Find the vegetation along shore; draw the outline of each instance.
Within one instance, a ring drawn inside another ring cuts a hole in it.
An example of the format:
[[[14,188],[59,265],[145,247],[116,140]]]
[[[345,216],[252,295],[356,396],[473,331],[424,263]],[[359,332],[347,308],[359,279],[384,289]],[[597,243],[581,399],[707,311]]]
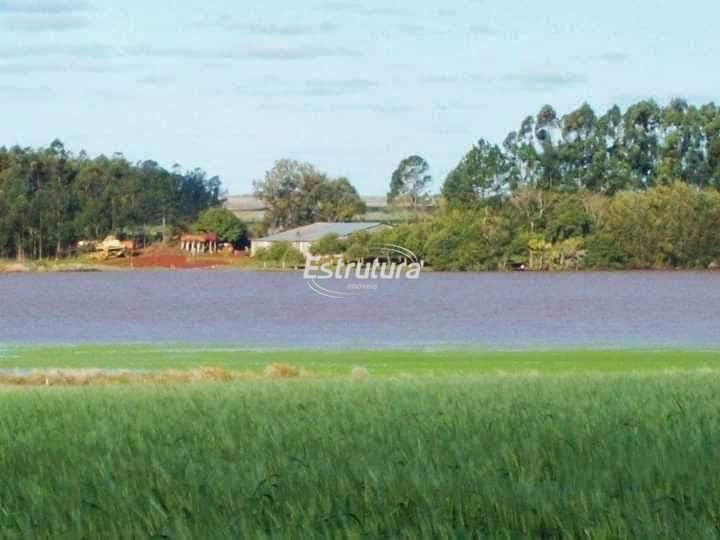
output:
[[[75,155],[56,140],[47,148],[0,148],[0,259],[14,259],[0,268],[51,269],[64,267],[34,261],[68,261],[83,270],[88,249],[107,237],[125,247],[119,251],[143,267],[298,267],[305,259],[292,245],[279,245],[249,262],[242,257],[250,239],[316,222],[380,221],[389,226],[372,234],[363,231],[345,238],[324,238],[314,249],[318,254],[339,255],[354,261],[380,256],[373,244],[394,243],[412,251],[434,270],[468,271],[521,269],[540,271],[594,269],[699,269],[720,267],[720,119],[720,109],[713,103],[697,107],[677,98],[666,105],[643,100],[623,110],[615,106],[600,115],[586,104],[562,115],[549,105],[527,118],[498,145],[480,138],[439,185],[435,185],[429,162],[415,154],[401,160],[395,171],[388,171],[388,211],[366,219],[367,206],[347,177],[333,178],[307,163],[281,158],[253,187],[264,208],[261,220],[245,223],[223,205],[226,195],[219,178],[198,169],[164,168],[151,159],[133,164],[119,154],[92,158],[83,152]],[[177,247],[185,233],[204,235],[224,250],[204,262],[194,262]],[[159,246],[177,251],[143,263],[144,250]],[[137,264],[112,262],[112,266],[135,268]]]

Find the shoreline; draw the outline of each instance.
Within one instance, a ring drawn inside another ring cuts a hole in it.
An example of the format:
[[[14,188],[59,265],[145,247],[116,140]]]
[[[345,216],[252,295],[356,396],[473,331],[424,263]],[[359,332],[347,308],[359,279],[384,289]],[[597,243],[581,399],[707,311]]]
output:
[[[127,343],[63,346],[0,346],[0,372],[38,370],[62,370],[189,371],[201,369],[220,369],[232,372],[260,373],[272,364],[290,366],[320,378],[349,376],[354,368],[363,368],[371,376],[380,378],[409,377],[449,378],[468,376],[527,375],[656,374],[678,372],[720,372],[720,349],[700,350],[663,348],[623,349],[485,350],[480,349],[458,350],[414,350],[382,349],[378,350],[280,349],[253,350],[223,346],[196,346],[180,344],[162,346]]]
[[[0,260],[0,275],[21,274],[93,273],[134,272],[155,271],[245,271],[275,273],[279,272],[288,273],[303,272],[301,268],[262,267],[249,264],[240,265],[236,264],[209,264],[205,265],[201,263],[190,267],[171,267],[159,265],[155,266],[151,265],[136,266],[115,264],[101,264],[79,260],[67,261],[33,261],[20,263]],[[558,270],[536,271],[528,270],[522,271],[504,270],[464,271],[450,271],[436,270],[431,267],[425,267],[422,273],[453,274],[571,274],[596,273],[720,273],[720,268],[593,268],[566,270]]]

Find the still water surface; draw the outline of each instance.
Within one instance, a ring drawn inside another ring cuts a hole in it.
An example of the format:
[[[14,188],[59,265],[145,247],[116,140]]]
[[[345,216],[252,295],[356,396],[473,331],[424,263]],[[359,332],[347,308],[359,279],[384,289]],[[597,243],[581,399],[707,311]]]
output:
[[[480,274],[424,273],[419,280],[382,281],[376,289],[341,300],[319,296],[307,288],[300,273],[275,273],[212,271],[161,271],[149,272],[0,275],[0,345],[67,344],[113,342],[228,344],[244,347],[478,347],[501,348],[578,347],[668,347],[717,348],[720,344],[720,273],[651,272],[538,274],[530,273]]]

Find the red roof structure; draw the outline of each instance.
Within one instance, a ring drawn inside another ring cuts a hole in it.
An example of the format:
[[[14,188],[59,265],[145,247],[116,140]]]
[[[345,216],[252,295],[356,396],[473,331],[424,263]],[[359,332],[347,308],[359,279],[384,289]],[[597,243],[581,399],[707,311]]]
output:
[[[180,246],[183,251],[187,251],[194,255],[206,253],[216,253],[218,249],[218,236],[214,233],[203,233],[201,234],[185,234],[181,236],[180,242]]]

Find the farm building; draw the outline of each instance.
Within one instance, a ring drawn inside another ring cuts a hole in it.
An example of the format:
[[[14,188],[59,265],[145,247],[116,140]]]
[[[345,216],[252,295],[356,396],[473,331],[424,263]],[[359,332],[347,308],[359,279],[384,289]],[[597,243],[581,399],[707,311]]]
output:
[[[276,242],[290,242],[292,245],[306,256],[310,254],[310,246],[316,241],[329,234],[336,234],[340,239],[345,238],[356,232],[363,231],[374,231],[385,226],[379,222],[370,222],[366,223],[354,222],[344,222],[332,223],[320,222],[286,231],[258,239],[252,241],[251,250],[252,257],[256,254],[257,250],[269,248]]]
[[[180,243],[181,249],[194,255],[206,253],[212,254],[218,252],[218,236],[213,233],[208,233],[206,234],[185,234],[181,236]]]

